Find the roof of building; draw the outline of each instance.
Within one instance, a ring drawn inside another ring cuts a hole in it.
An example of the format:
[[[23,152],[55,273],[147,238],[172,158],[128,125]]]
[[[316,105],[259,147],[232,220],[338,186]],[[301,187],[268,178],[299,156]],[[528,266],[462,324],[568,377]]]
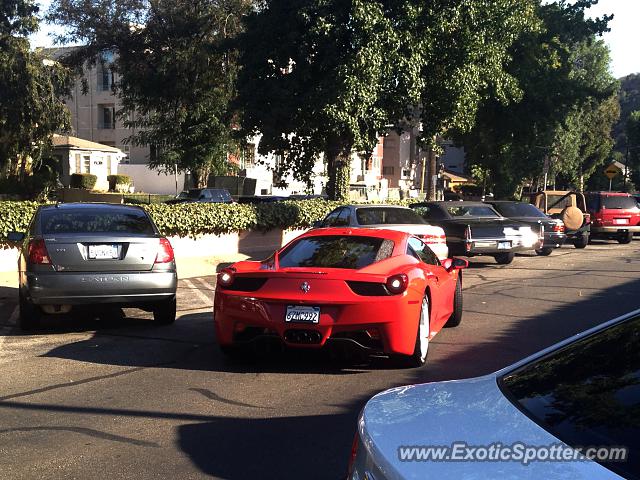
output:
[[[94,150],[106,152],[121,153],[119,154],[125,155],[120,149],[106,145],[71,136],[54,134],[52,141],[54,148],[61,148],[78,149],[87,150]]]
[[[446,171],[442,174],[445,176],[451,181],[459,183],[474,183],[474,180],[470,177],[463,175],[454,173],[449,171]]]

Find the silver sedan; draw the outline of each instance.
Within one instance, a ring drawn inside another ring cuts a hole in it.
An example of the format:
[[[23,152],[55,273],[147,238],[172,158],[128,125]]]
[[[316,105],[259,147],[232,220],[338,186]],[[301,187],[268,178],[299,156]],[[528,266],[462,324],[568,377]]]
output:
[[[161,325],[175,321],[177,276],[173,250],[169,241],[161,236],[147,213],[139,207],[108,204],[71,203],[43,206],[39,208],[31,221],[28,232],[11,232],[8,239],[22,243],[18,264],[19,278],[19,326],[24,329],[37,328],[43,313],[50,314],[68,313],[76,305],[108,304],[115,306],[134,306],[153,312],[154,320]]]
[[[474,379],[432,383],[395,388],[376,395],[365,406],[359,420],[348,478],[362,480],[447,478],[456,479],[573,479],[578,480],[640,478],[640,309],[558,344],[499,372]]]

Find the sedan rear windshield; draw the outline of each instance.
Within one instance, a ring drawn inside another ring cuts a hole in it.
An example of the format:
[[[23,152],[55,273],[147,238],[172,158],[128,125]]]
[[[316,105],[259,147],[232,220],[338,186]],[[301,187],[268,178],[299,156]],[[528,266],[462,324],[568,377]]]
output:
[[[451,216],[456,217],[499,217],[498,213],[492,208],[487,206],[475,205],[477,206],[450,206],[446,207],[447,211]]]
[[[41,225],[43,234],[70,233],[80,234],[85,233],[132,234],[146,234],[151,235],[155,233],[149,218],[142,210],[132,209],[116,209],[112,210],[104,209],[93,209],[65,210],[49,209],[41,212]]]
[[[630,196],[620,196],[622,195],[612,196],[606,195],[602,197],[602,204],[604,208],[609,209],[633,209],[639,207],[634,197]]]
[[[626,462],[600,462],[627,478],[638,478],[640,474],[640,373],[640,317],[635,317],[568,346],[537,361],[525,366],[501,379],[501,386],[509,398],[530,417],[559,439],[573,447],[627,447],[629,454]]]
[[[533,205],[525,203],[498,203],[493,206],[499,213],[505,217],[526,217],[545,218],[548,216]]]
[[[426,222],[417,214],[413,210],[400,208],[358,208],[356,211],[357,220],[359,225],[401,224],[425,224]]]
[[[301,239],[293,243],[279,254],[279,268],[304,267],[319,267],[330,268],[359,269],[391,256],[395,244],[390,240],[373,237],[351,236],[315,236]]]

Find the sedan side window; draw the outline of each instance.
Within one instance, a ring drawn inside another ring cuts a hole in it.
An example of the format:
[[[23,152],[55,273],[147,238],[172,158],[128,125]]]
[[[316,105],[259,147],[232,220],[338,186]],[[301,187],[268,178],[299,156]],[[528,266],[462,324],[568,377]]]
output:
[[[325,227],[333,226],[335,223],[342,209],[340,208],[331,212],[324,220],[322,226]]]
[[[337,226],[349,226],[350,224],[350,210],[347,208],[343,208],[342,211],[339,216],[334,225]]]
[[[427,264],[432,265],[441,265],[437,257],[430,248],[430,247],[423,242],[419,239],[415,237],[410,237],[408,241],[408,249],[407,253],[410,255],[417,256],[418,259]]]

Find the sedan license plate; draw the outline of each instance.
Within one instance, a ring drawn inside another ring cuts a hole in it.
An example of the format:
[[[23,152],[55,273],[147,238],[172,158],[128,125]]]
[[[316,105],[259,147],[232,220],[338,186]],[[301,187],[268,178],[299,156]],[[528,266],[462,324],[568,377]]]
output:
[[[89,259],[115,259],[119,258],[118,249],[118,245],[88,245],[88,255]]]
[[[511,247],[511,242],[509,241],[501,241],[499,242],[498,243],[498,249],[510,249]]]
[[[320,307],[302,306],[287,306],[285,318],[285,322],[315,323],[313,324],[319,323],[320,311]]]
[[[475,242],[474,245],[475,247],[480,248],[491,248],[495,247],[496,243],[497,242]]]
[[[616,218],[618,219],[614,219],[614,224],[621,225],[625,225],[629,223],[629,220],[625,218]]]

